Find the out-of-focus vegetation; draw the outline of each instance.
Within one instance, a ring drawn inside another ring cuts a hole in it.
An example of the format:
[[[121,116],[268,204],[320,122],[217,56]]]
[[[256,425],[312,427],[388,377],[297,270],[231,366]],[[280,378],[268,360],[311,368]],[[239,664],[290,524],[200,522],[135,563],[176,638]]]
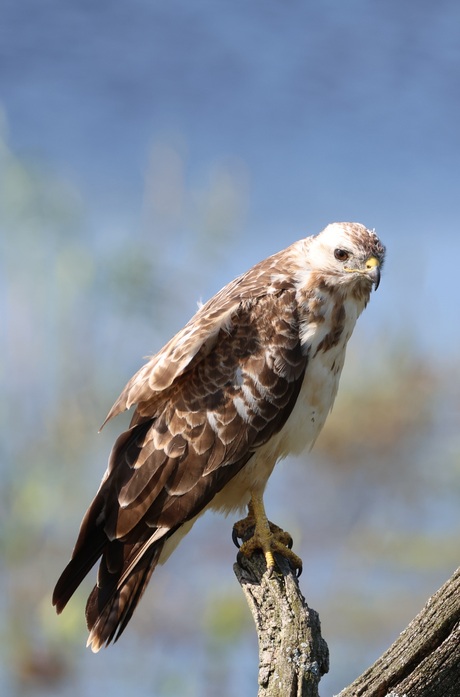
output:
[[[226,241],[237,234],[239,221],[244,212],[244,191],[240,185],[242,170],[238,164],[216,167],[201,191],[189,192],[185,187],[182,156],[172,146],[160,145],[153,149],[151,167],[146,181],[144,215],[137,229],[121,239],[100,238],[97,231],[91,230],[85,217],[84,203],[71,183],[58,178],[42,163],[19,156],[9,150],[5,124],[0,139],[0,200],[2,331],[1,479],[0,532],[2,563],[0,581],[3,592],[1,632],[13,682],[28,684],[59,680],[64,672],[66,648],[82,638],[83,602],[73,605],[50,629],[50,595],[56,576],[70,554],[80,518],[101,477],[110,446],[95,434],[123,382],[142,361],[142,352],[159,348],[182,314],[192,311],[188,295],[193,284],[205,284]],[[205,267],[198,261],[207,258]]]
[[[0,573],[1,649],[6,670],[0,684],[4,694],[92,694],[90,686],[113,681],[118,690],[154,695],[241,694],[250,679],[255,680],[257,655],[251,624],[236,582],[232,585],[231,519],[205,518],[166,566],[155,574],[136,616],[120,644],[94,658],[85,651],[84,604],[91,580],[57,619],[49,602],[53,585],[70,554],[80,519],[101,478],[112,441],[123,425],[122,418],[97,436],[96,432],[114,398],[141,361],[141,355],[157,349],[193,311],[190,301],[209,283],[219,286],[212,272],[226,254],[236,254],[244,220],[247,179],[242,162],[217,165],[200,192],[188,190],[184,144],[156,144],[146,179],[144,206],[137,230],[111,236],[90,228],[79,192],[41,164],[9,151],[5,129],[0,140],[0,206],[2,357],[0,540],[2,561]],[[334,671],[368,651],[377,653],[419,606],[416,578],[433,577],[432,591],[456,561],[459,442],[449,424],[459,402],[446,367],[406,346],[388,346],[383,339],[377,348],[351,346],[338,402],[313,453],[277,469],[267,495],[270,516],[293,532],[297,550],[305,557],[305,595],[321,613],[327,641],[338,650],[333,656]]]

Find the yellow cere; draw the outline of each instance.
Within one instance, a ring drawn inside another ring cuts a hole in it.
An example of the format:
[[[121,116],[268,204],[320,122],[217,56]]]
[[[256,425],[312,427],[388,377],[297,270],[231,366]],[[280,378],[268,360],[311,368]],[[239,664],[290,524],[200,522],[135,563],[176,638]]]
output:
[[[370,257],[366,262],[366,269],[370,269],[380,265],[380,264],[379,260],[375,257]]]

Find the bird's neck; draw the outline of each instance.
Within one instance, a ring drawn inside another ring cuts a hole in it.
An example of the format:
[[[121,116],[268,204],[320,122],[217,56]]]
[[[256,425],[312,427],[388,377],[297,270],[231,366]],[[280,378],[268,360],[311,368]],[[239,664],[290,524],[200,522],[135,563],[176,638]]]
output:
[[[303,289],[298,292],[301,343],[305,351],[312,355],[320,351],[326,352],[337,346],[344,348],[351,335],[358,317],[364,309],[369,298],[370,290],[365,285],[356,292],[356,288],[348,285],[330,287],[325,280],[317,281],[308,288]]]

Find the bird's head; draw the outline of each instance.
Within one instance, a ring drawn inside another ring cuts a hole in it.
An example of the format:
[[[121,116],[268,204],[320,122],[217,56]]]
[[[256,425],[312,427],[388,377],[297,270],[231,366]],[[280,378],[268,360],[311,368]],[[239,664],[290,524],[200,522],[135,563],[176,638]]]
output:
[[[329,225],[312,240],[310,251],[314,269],[337,283],[360,288],[365,292],[370,292],[373,284],[376,290],[380,282],[380,275],[385,255],[385,248],[374,231],[358,223],[334,223]]]

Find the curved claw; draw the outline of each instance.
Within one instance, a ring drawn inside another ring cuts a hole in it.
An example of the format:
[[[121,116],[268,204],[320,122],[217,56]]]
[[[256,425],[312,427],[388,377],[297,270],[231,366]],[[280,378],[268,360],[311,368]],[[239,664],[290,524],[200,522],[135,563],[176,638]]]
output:
[[[241,545],[239,541],[239,537],[235,526],[233,526],[232,531],[232,540],[235,545],[239,550],[241,546]]]
[[[242,556],[249,557],[257,550],[262,551],[265,557],[268,572],[270,576],[276,564],[273,554],[278,554],[284,557],[299,578],[302,571],[302,560],[292,551],[293,541],[291,535],[269,521],[266,516],[261,496],[252,495],[248,508],[248,515],[242,520],[235,523],[232,530],[232,539],[235,545],[239,550],[237,560],[239,561]]]
[[[280,528],[270,523],[270,534],[267,540],[262,539],[254,532],[247,534],[251,529],[248,525],[244,525],[248,520],[237,522],[232,530],[232,539],[238,550],[237,562],[240,563],[241,557],[249,557],[257,550],[261,551],[265,556],[267,567],[270,576],[277,565],[273,555],[278,554],[286,560],[298,579],[302,572],[302,561],[292,550],[293,541],[291,536]],[[242,540],[241,544],[238,540]]]

